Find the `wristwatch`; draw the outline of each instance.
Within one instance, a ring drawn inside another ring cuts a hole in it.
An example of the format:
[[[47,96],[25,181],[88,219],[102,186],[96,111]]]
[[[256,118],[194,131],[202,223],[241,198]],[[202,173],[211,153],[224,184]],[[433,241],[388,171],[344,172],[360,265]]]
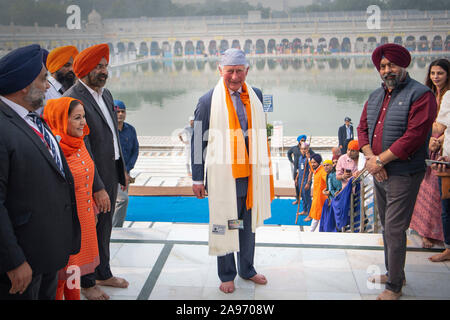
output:
[[[376,158],[376,163],[379,167],[383,167],[384,165],[384,164],[380,159],[378,155]]]

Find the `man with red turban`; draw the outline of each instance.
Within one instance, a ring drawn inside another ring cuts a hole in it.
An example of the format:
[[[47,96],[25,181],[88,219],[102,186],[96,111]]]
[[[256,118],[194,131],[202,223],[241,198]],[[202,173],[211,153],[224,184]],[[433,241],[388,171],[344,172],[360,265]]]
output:
[[[114,213],[119,182],[125,188],[127,184],[125,178],[125,166],[121,149],[116,115],[114,109],[114,100],[109,90],[104,88],[108,76],[109,48],[107,44],[99,44],[88,48],[79,53],[74,60],[73,67],[74,72],[79,79],[64,95],[82,101],[85,109],[86,121],[90,129],[90,135],[85,138],[87,146],[90,150],[96,167],[93,190],[95,203],[100,213],[98,217],[97,230],[100,264],[94,273],[82,276],[81,281],[82,292],[89,300],[102,300],[109,299],[108,295],[99,288],[96,284],[122,288],[128,287],[128,282],[124,279],[113,276],[110,267],[110,240],[112,228],[112,218]]]
[[[73,65],[74,59],[78,54],[78,49],[74,46],[65,46],[56,48],[50,52],[47,58],[46,65],[49,72],[51,74],[48,78],[50,87],[46,94],[46,100],[55,99],[59,98],[75,83],[76,77],[73,71]]]
[[[428,143],[431,133],[432,124],[437,114],[436,100],[430,89],[411,78],[406,70],[410,63],[411,57],[407,49],[399,45],[393,44],[386,44],[377,48],[372,55],[372,60],[383,81],[382,86],[372,93],[365,104],[357,130],[360,148],[366,157],[366,169],[374,176],[375,200],[383,229],[386,274],[373,276],[369,280],[373,282],[386,283],[386,288],[376,299],[381,300],[394,300],[399,299],[405,279],[404,267],[406,256],[406,231],[409,226],[420,185],[425,173],[425,161],[428,151]]]

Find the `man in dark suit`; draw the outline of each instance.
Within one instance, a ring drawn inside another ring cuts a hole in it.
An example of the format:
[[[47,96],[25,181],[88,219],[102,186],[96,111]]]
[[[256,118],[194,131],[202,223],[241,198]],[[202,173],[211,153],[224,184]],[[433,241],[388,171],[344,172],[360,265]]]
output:
[[[31,45],[13,51],[0,60],[0,300],[53,300],[56,294],[57,280],[57,271],[66,266],[70,255],[80,252],[81,234],[77,212],[73,178],[57,141],[48,127],[35,112],[42,107],[46,91],[49,87],[47,80],[47,70],[43,65],[43,52],[39,45]]]
[[[339,147],[341,151],[341,154],[345,154],[347,150],[347,146],[350,141],[354,139],[354,131],[351,120],[349,117],[345,117],[345,124],[340,127],[339,128],[338,133]]]
[[[205,169],[205,159],[204,157],[208,143],[208,132],[210,125],[211,107],[214,88],[199,99],[197,107],[195,111],[194,132],[191,139],[191,155],[193,190],[194,194],[200,199],[205,197],[206,192],[204,171]],[[240,250],[238,253],[238,267],[239,275],[258,284],[266,284],[267,280],[264,276],[256,272],[253,265],[255,245],[255,235],[252,231],[251,226],[251,210],[247,210],[245,202],[246,201],[248,186],[248,177],[235,179],[238,214],[238,218],[243,220],[244,229],[239,231],[239,242]],[[246,145],[248,150],[248,119],[245,109],[242,104],[240,96],[249,68],[245,58],[243,51],[236,49],[228,49],[223,56],[219,68],[220,73],[224,80],[226,87],[225,91],[228,89],[242,129]],[[231,293],[235,291],[234,280],[237,274],[234,253],[230,253],[223,256],[218,256],[217,260],[218,264],[218,273],[221,283],[220,290],[225,293]],[[252,88],[261,102],[263,101],[262,92],[256,88]],[[216,186],[209,186],[210,190]],[[239,109],[239,104],[243,107]]]
[[[109,296],[100,289],[96,284],[122,288],[128,287],[128,282],[124,279],[113,276],[110,267],[110,240],[112,229],[112,217],[114,212],[119,183],[126,187],[125,169],[118,131],[117,118],[115,114],[113,98],[110,92],[104,86],[108,77],[109,48],[107,44],[99,44],[86,49],[78,54],[74,61],[73,68],[78,80],[75,85],[65,92],[64,96],[73,97],[83,102],[87,123],[90,129],[90,133],[86,138],[86,144],[92,155],[96,166],[94,182],[94,200],[100,212],[98,216],[97,233],[100,258],[100,264],[96,269],[96,273],[86,275],[81,278],[82,293],[90,300],[102,300],[109,299]]]

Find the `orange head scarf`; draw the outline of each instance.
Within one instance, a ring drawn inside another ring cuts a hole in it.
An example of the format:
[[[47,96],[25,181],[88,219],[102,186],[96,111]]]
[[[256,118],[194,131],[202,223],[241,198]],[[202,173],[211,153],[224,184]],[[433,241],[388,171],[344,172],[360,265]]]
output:
[[[83,78],[91,72],[99,63],[102,58],[105,58],[109,64],[109,46],[106,44],[98,44],[100,45],[95,45],[88,48],[79,53],[76,57],[74,61],[73,68],[74,72],[79,79]]]
[[[64,47],[60,47],[56,48],[49,53],[46,64],[47,68],[50,73],[53,73],[61,69],[70,59],[70,58],[74,58],[75,59],[79,52],[75,46],[62,46]]]
[[[49,99],[44,109],[44,119],[49,126],[55,136],[61,136],[59,143],[63,152],[66,157],[74,153],[83,146],[84,141],[83,140],[85,136],[89,134],[89,129],[86,123],[84,127],[84,133],[82,137],[75,137],[71,136],[67,133],[69,114],[69,108],[72,101],[76,101],[82,104],[82,102],[76,99],[68,97],[64,97],[57,99]]]
[[[352,150],[359,150],[359,145],[357,140],[353,140],[349,142],[347,148],[347,149]]]

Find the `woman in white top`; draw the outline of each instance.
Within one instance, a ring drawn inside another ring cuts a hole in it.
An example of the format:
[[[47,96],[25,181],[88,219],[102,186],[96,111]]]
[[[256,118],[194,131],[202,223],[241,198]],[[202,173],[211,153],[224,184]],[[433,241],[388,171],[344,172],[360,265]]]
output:
[[[421,183],[410,224],[410,228],[418,233],[422,238],[422,246],[425,248],[430,248],[437,243],[441,243],[444,239],[441,214],[442,210],[441,197],[439,186],[440,183],[435,171],[428,167]],[[429,67],[425,83],[435,94],[438,107],[435,115],[437,119],[443,96],[450,86],[449,80],[450,72],[450,62],[446,59],[439,59],[432,62]],[[441,154],[441,147],[444,137],[443,132],[435,131],[430,139],[429,151],[429,159],[436,160]]]
[[[433,128],[433,132],[439,133],[443,133],[444,136],[442,140],[442,156],[437,159],[450,162],[450,89],[443,95],[439,113]],[[447,260],[450,260],[450,199],[442,199],[442,220],[444,235],[444,240],[445,250],[441,253],[432,256],[428,259],[434,262],[439,262]],[[442,172],[446,172],[450,174],[450,167],[445,167],[442,165],[437,166],[435,164],[433,168]]]

